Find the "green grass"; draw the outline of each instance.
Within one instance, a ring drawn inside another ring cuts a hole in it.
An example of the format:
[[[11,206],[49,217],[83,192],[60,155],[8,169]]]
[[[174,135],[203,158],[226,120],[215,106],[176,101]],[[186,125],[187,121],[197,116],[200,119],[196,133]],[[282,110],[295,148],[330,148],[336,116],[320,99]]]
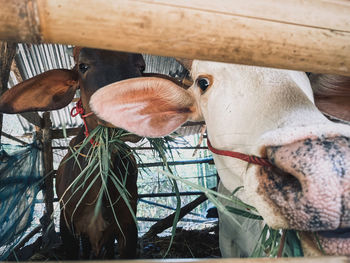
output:
[[[81,144],[69,149],[72,155],[66,161],[70,159],[74,159],[80,170],[79,174],[64,193],[71,191],[68,203],[79,190],[85,189],[76,205],[71,218],[71,223],[78,208],[95,183],[101,182],[100,190],[96,198],[96,202],[94,210],[94,219],[96,219],[102,208],[103,204],[103,197],[107,198],[108,204],[112,209],[113,216],[115,221],[121,230],[117,217],[117,213],[113,205],[122,198],[128,207],[137,225],[136,216],[130,204],[130,195],[126,188],[127,172],[119,178],[113,171],[112,156],[116,154],[125,159],[131,158],[125,162],[120,162],[124,167],[115,167],[119,172],[128,171],[128,167],[123,164],[133,162],[134,155],[138,162],[141,162],[141,159],[136,151],[131,150],[130,146],[125,143],[124,139],[131,134],[121,129],[113,129],[101,126],[98,126],[91,132],[89,137],[84,140]],[[168,158],[172,158],[171,148],[170,143],[177,141],[172,137],[166,137],[160,139],[146,138],[153,148],[153,152],[163,163],[163,168],[172,172],[167,163]],[[175,219],[173,227],[173,233],[175,233],[176,227],[181,206],[181,202],[178,188],[175,180],[171,180],[174,190],[177,194],[177,216]],[[107,181],[111,182],[120,194],[120,196],[118,200],[113,200],[108,190]],[[84,167],[81,166],[78,160],[79,155],[86,158]],[[83,154],[84,147],[89,147],[87,154]],[[92,147],[89,139],[93,138],[95,145]]]
[[[81,172],[71,185],[70,189],[74,194],[86,185],[85,191],[76,206],[76,209],[93,185],[98,180],[102,181],[100,191],[98,195],[94,212],[95,216],[97,216],[102,206],[103,196],[106,196],[109,204],[112,208],[115,221],[119,225],[113,205],[117,201],[113,201],[108,191],[107,184],[108,179],[111,181],[120,194],[120,198],[124,200],[128,207],[136,223],[136,216],[131,207],[129,199],[130,195],[125,186],[127,174],[121,180],[113,173],[111,159],[112,154],[118,153],[125,158],[129,157],[133,154],[140,163],[141,160],[136,151],[131,151],[129,146],[123,141],[123,137],[131,134],[120,129],[114,129],[98,126],[82,144],[75,149],[69,148],[72,154],[71,158],[77,159],[84,147],[90,144],[89,139],[93,137],[97,145],[90,148],[86,157],[87,164],[84,168],[80,167]],[[178,187],[178,182],[185,184],[205,193],[210,201],[223,213],[227,215],[240,227],[241,225],[234,216],[238,215],[259,221],[263,219],[258,213],[255,208],[243,202],[235,196],[236,192],[243,187],[237,188],[230,196],[224,195],[182,178],[174,174],[172,170],[168,165],[168,159],[173,159],[171,144],[176,143],[176,137],[168,137],[157,139],[146,138],[153,149],[153,154],[163,162],[163,168],[158,172],[165,174],[169,179],[176,194],[177,205],[176,206],[176,213],[172,228],[172,238],[165,256],[169,252],[175,233],[180,213],[181,203]],[[298,257],[303,256],[298,233],[293,230],[276,230],[265,225],[261,233],[257,244],[251,257],[275,257],[279,256],[288,257]],[[221,203],[219,199],[228,200],[233,206],[226,206]],[[127,171],[127,166],[122,169]]]
[[[175,157],[173,157],[170,143],[176,142],[176,138],[169,136],[162,138],[147,138],[150,144],[153,149],[154,154],[162,160],[163,164],[163,169],[166,169],[169,173],[173,174],[172,170],[168,164],[168,155],[173,161]],[[163,256],[164,259],[169,252],[173,243],[176,232],[176,227],[179,220],[181,205],[181,198],[179,193],[179,189],[176,180],[170,178],[170,181],[176,194],[176,208],[174,220],[172,225],[171,238],[167,250]]]
[[[293,230],[272,229],[266,224],[265,224],[252,255],[249,257],[302,257],[303,253],[298,232]],[[252,219],[259,221],[263,220],[255,208],[243,202],[234,195],[243,187],[239,187],[230,195],[224,195],[218,192],[211,190],[170,173],[164,171],[160,171],[172,179],[190,186],[206,194],[209,200],[223,213],[231,218],[236,223],[236,227],[241,227],[240,222],[234,217],[237,215]],[[219,199],[223,199],[229,201],[233,206],[224,206]]]
[[[96,219],[102,208],[103,202],[103,197],[105,197],[111,207],[115,222],[120,227],[114,207],[115,203],[122,199],[129,209],[131,214],[137,224],[136,216],[130,204],[130,194],[126,188],[127,172],[119,178],[114,172],[116,168],[119,174],[123,171],[128,171],[128,164],[133,161],[132,151],[128,145],[123,141],[123,137],[129,135],[125,131],[98,126],[91,132],[90,136],[83,141],[79,146],[69,149],[71,152],[71,157],[65,161],[74,158],[76,163],[80,169],[80,173],[67,190],[72,192],[71,199],[80,189],[84,189],[84,191],[76,205],[72,216],[71,221],[79,206],[95,183],[100,183],[100,190],[96,198],[96,202],[94,210],[94,219]],[[108,190],[107,182],[111,182],[114,187],[119,192],[120,196],[117,200],[113,200]],[[112,158],[111,157],[116,154],[125,161],[120,163],[124,166],[122,167],[113,167]],[[80,166],[78,159],[79,155],[82,155],[86,158],[84,167]],[[87,154],[83,154],[83,150],[85,147],[89,147]],[[95,142],[95,146],[91,146],[90,139],[93,138]]]

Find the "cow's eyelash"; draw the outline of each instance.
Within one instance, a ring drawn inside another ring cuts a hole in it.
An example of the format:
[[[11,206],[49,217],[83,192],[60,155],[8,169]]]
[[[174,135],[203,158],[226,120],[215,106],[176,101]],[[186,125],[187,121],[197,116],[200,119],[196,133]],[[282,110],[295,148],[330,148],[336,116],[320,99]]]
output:
[[[213,80],[212,76],[208,75],[201,75],[197,77],[195,82],[197,86],[197,87],[201,89],[202,93],[206,92],[212,85],[213,84]]]

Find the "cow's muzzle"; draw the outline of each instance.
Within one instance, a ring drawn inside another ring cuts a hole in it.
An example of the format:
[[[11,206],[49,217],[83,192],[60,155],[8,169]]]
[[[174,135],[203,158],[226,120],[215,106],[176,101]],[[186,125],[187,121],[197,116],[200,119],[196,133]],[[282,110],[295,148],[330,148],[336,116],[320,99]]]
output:
[[[288,222],[290,228],[307,231],[326,231],[338,229],[342,229],[350,227],[350,139],[346,137],[340,136],[339,137],[323,138],[316,138],[297,141],[286,145],[266,147],[266,151],[268,159],[275,167],[271,168],[260,168],[260,176],[261,186],[266,193],[266,198],[276,206],[277,206]]]

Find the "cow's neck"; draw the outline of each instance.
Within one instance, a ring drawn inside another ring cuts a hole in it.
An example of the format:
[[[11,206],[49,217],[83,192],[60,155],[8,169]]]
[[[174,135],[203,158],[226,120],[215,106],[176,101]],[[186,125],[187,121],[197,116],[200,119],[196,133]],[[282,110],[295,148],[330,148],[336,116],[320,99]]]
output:
[[[86,138],[84,132],[85,130],[83,126],[79,131],[76,137],[73,138],[70,142],[70,147],[76,150],[78,150],[85,139]],[[89,143],[82,149],[81,149],[80,153],[84,154],[85,155],[89,150],[92,145]]]
[[[312,94],[308,94],[311,89],[304,73],[233,65],[235,74],[226,76],[229,81],[222,81],[221,86],[214,91],[209,90],[207,97],[203,96],[204,101],[202,111],[207,125],[208,135],[213,146],[219,149],[239,152],[250,155],[262,157],[261,147],[264,134],[286,127],[296,128],[301,126],[304,130],[308,125],[312,129],[322,123],[326,123],[326,118],[317,111],[313,103]],[[231,192],[244,184],[253,183],[246,177],[256,173],[257,165],[248,164],[247,162],[232,158],[213,154],[217,169],[224,186]],[[278,138],[288,139],[287,134]],[[218,66],[218,74],[224,71]],[[310,124],[310,118],[314,122]],[[252,85],[257,88],[252,89]],[[250,103],[249,108],[246,103]]]

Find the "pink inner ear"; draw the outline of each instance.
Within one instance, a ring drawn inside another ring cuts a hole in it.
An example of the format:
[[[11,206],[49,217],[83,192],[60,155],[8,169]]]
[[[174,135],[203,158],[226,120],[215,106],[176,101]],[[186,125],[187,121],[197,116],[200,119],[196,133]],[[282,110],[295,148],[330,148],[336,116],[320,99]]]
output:
[[[162,113],[156,113],[151,115],[147,114],[146,115],[132,116],[126,115],[122,113],[117,117],[113,119],[119,123],[120,123],[120,127],[125,129],[135,134],[146,137],[162,137],[167,135],[174,131],[184,123],[187,121],[187,116],[184,114],[180,114],[180,115],[175,112],[166,112]]]
[[[98,117],[118,127],[120,127],[139,135],[149,137],[160,137],[171,133],[187,121],[195,109],[194,104],[194,100],[191,94],[170,81],[165,79],[152,77],[148,78],[145,77],[126,80],[109,85],[99,90],[91,97],[90,104],[91,107]]]

